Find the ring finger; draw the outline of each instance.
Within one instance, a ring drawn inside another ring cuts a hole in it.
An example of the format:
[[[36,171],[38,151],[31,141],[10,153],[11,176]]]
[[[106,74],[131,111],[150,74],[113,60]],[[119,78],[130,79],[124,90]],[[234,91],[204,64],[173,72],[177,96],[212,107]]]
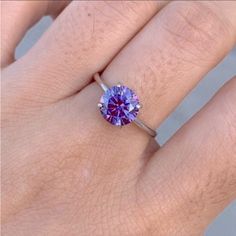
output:
[[[168,5],[124,48],[103,73],[102,77],[109,86],[115,85],[119,82],[135,90],[140,97],[143,107],[139,116],[153,128],[159,125],[163,120],[176,106],[181,100],[212,67],[218,63],[235,44],[236,34],[236,17],[235,13],[236,5],[234,2],[214,3],[210,2],[173,2]],[[93,112],[88,108],[89,116],[97,117],[87,125],[91,126],[94,122],[99,123],[99,132],[106,133],[105,140],[100,139],[100,143],[110,138],[116,139],[113,143],[112,149],[120,151],[122,145],[122,151],[126,150],[128,154],[135,153],[133,156],[143,156],[143,153],[149,141],[149,135],[145,136],[142,132],[138,131],[134,126],[127,127],[121,130],[117,130],[99,117],[100,113],[94,110],[94,103],[102,93],[96,84],[90,84],[83,92],[78,95],[78,100],[88,101],[87,107],[92,107]]]

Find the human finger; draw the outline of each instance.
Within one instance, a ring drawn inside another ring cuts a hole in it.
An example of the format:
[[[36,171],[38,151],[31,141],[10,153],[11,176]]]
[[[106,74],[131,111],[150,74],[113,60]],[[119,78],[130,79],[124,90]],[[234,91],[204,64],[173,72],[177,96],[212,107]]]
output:
[[[123,49],[109,65],[102,74],[102,78],[109,87],[120,83],[127,86],[136,92],[142,105],[138,117],[154,129],[162,122],[195,85],[199,82],[202,77],[224,57],[235,44],[236,40],[236,17],[235,13],[236,5],[234,2],[173,2],[169,4],[147,24],[143,30]],[[106,132],[107,138],[113,137],[115,132],[119,138],[116,143],[123,142],[123,148],[130,151],[132,146],[135,150],[140,149],[141,154],[149,142],[149,136],[140,131],[133,125],[129,127],[124,127],[125,131],[116,129],[101,118],[98,111],[94,122],[99,122],[101,129],[99,132]],[[91,97],[98,101],[102,93],[96,84],[92,84],[84,89],[83,93],[77,95],[78,100],[82,99],[91,102]],[[89,104],[88,109],[92,117],[96,116],[89,110],[95,108]],[[132,144],[129,140],[135,140]],[[137,158],[144,156],[140,155]],[[95,92],[97,95],[95,99]]]
[[[227,83],[213,99],[178,132],[174,136],[167,144],[154,154],[142,173],[138,182],[137,194],[140,198],[144,211],[152,212],[150,220],[160,231],[160,235],[190,235],[200,235],[208,224],[212,221],[214,217],[236,197],[236,111],[235,107],[236,93],[236,77]],[[167,230],[165,233],[160,230]],[[169,222],[167,227],[165,222]]]
[[[103,70],[107,64],[118,52],[135,34],[166,2],[140,1],[142,2],[128,1],[113,2],[105,1],[74,1],[67,7],[33,48],[24,57],[17,61],[14,65],[18,70],[20,79],[15,79],[15,74],[8,71],[8,76],[7,87],[24,87],[24,96],[29,97],[39,97],[45,100],[55,101],[69,96],[77,92],[91,81],[92,75],[97,71]],[[28,87],[29,91],[25,91]]]
[[[16,47],[19,42],[23,37],[27,30],[34,24],[43,16],[48,14],[55,16],[67,5],[68,1],[62,1],[58,2],[52,1],[46,0],[48,1],[1,1],[1,59],[1,67],[5,67],[14,61],[14,52]]]

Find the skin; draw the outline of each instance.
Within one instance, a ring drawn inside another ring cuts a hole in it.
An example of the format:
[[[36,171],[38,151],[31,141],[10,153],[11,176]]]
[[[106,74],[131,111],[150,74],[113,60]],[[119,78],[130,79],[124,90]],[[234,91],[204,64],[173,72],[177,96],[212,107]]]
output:
[[[219,212],[236,197],[236,78],[232,78],[202,110],[198,113],[161,148],[144,132],[132,124],[119,130],[104,121],[96,107],[102,92],[98,85],[92,79],[93,73],[102,70],[102,77],[109,86],[120,82],[134,89],[142,101],[143,108],[140,113],[140,118],[148,122],[151,127],[158,127],[161,123],[205,74],[215,66],[236,44],[236,3],[232,1],[156,2],[128,2],[76,1],[72,2],[26,1],[1,1],[2,13],[1,25],[2,107],[2,235],[53,235],[154,235],[189,236],[202,235],[206,227]],[[43,16],[49,14],[56,19],[48,30],[25,56],[14,62],[14,49],[27,30]]]

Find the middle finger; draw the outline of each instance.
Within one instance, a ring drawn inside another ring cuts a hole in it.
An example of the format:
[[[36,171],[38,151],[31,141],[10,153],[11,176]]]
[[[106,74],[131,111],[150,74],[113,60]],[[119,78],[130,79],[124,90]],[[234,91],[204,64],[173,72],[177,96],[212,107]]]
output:
[[[16,62],[14,66],[19,69],[17,78],[22,78],[16,80],[14,73],[7,75],[13,77],[6,82],[8,87],[24,87],[24,96],[29,97],[33,97],[45,102],[52,102],[57,101],[72,95],[80,90],[90,82],[93,74],[98,70],[103,70],[107,64],[118,52],[140,29],[166,2],[153,2],[119,1],[115,2],[105,1],[74,1],[60,14],[50,27],[48,31],[44,33],[42,37],[27,54]]]

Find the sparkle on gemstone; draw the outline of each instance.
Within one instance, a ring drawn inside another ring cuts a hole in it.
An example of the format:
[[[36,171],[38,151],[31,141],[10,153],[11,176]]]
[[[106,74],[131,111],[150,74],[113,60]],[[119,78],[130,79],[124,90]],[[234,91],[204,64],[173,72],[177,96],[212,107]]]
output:
[[[121,85],[117,85],[110,88],[103,94],[100,100],[100,105],[101,103],[100,109],[101,113],[106,120],[112,124],[117,126],[121,126],[126,125],[132,122],[136,117],[139,111],[140,107],[139,100],[137,96],[132,90],[125,86]]]

